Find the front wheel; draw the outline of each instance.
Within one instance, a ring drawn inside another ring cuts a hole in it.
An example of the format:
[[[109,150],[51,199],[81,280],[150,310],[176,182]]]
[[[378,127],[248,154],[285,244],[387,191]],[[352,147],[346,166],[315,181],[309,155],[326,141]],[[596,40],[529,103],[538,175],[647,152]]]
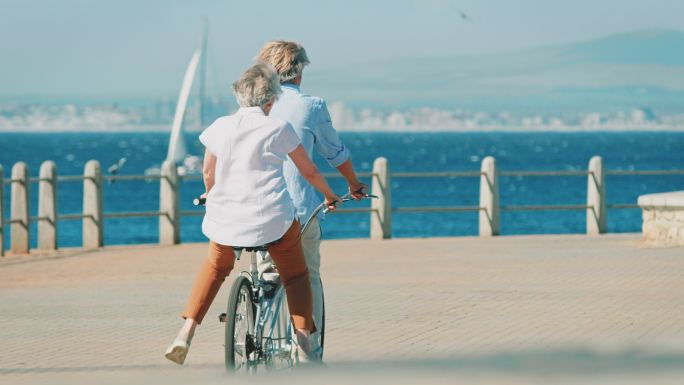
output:
[[[252,300],[252,285],[249,279],[244,276],[238,276],[232,287],[228,302],[227,316],[225,332],[225,366],[228,371],[251,371],[254,366],[254,359],[253,354],[256,349],[254,332],[255,322],[255,307]]]
[[[325,337],[325,302],[324,297],[325,299],[324,292],[322,282],[321,283],[321,287],[322,307],[322,323],[320,326],[320,355],[319,359],[322,360],[323,358],[324,347]]]

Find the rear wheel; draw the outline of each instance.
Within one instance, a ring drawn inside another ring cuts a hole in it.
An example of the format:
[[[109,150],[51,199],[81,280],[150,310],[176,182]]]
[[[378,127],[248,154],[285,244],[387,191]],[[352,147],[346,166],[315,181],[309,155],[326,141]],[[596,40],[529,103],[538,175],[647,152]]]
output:
[[[232,287],[228,302],[227,316],[225,334],[225,366],[228,371],[251,371],[255,369],[253,353],[256,349],[254,332],[255,322],[255,307],[252,301],[252,286],[250,280],[244,276],[239,276],[235,281]]]

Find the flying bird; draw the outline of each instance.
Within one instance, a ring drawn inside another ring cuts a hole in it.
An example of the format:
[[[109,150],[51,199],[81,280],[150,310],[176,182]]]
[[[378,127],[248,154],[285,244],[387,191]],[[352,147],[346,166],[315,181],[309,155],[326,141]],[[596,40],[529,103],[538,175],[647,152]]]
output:
[[[112,175],[116,175],[123,166],[126,163],[127,159],[126,157],[122,157],[115,163],[108,167],[107,171]]]
[[[472,23],[473,22],[472,18],[462,10],[460,9],[457,10],[462,20],[467,21]]]

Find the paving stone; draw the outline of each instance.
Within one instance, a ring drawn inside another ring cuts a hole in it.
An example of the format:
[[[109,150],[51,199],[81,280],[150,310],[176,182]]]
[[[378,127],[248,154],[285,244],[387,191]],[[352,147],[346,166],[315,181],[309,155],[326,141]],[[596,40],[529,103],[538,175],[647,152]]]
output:
[[[684,371],[684,248],[642,249],[639,234],[592,237],[578,235],[477,238],[442,238],[324,241],[322,270],[326,299],[326,372],[315,372],[305,379],[289,373],[283,379],[266,376],[263,381],[302,383],[329,381],[379,383],[410,383],[418,378],[430,378],[432,383],[548,383],[549,377],[558,383],[606,382],[617,383],[625,379],[642,383],[683,383]],[[165,360],[162,354],[183,322],[179,317],[198,267],[206,253],[206,244],[185,244],[177,246],[145,246],[111,247],[96,251],[62,250],[54,254],[6,257],[0,261],[0,332],[0,383],[38,383],[60,381],[67,383],[132,383],[163,379],[168,383],[227,381],[223,371],[223,326],[216,318],[226,307],[229,287],[237,272],[230,276],[197,333],[185,367],[177,367]],[[236,270],[247,269],[247,259],[243,257]]]

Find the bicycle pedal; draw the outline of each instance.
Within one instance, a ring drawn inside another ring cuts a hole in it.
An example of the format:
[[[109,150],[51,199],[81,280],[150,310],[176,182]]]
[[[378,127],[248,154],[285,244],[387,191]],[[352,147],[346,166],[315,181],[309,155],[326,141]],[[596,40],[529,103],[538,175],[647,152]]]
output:
[[[268,299],[272,299],[275,294],[278,287],[278,285],[267,281],[262,283],[262,288],[264,297]]]
[[[224,323],[226,322],[227,318],[227,314],[225,313],[221,313],[219,316],[219,322]]]

